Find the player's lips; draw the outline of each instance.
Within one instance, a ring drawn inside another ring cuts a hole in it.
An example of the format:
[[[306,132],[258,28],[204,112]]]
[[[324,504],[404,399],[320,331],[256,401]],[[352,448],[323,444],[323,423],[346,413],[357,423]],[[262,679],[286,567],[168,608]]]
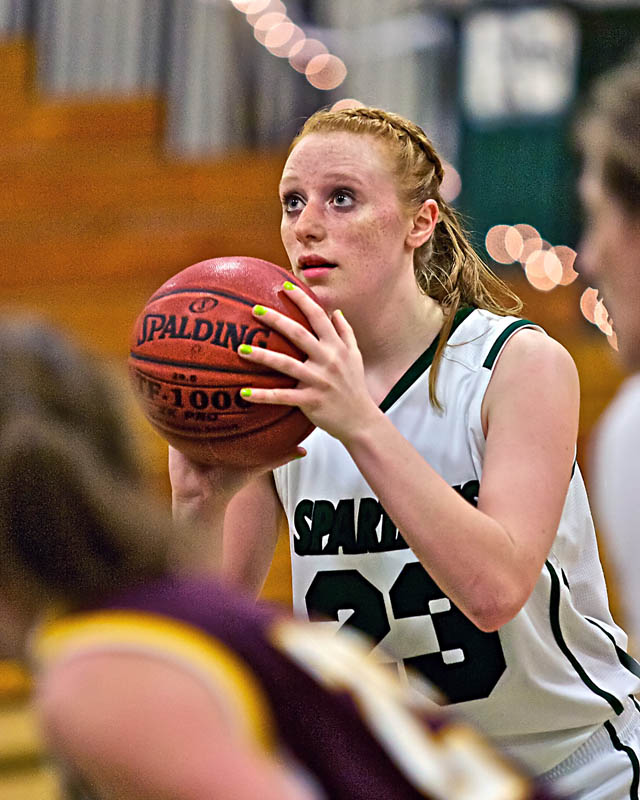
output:
[[[327,268],[335,268],[337,265],[320,257],[311,255],[309,256],[304,256],[298,259],[298,267],[303,271],[310,269]]]

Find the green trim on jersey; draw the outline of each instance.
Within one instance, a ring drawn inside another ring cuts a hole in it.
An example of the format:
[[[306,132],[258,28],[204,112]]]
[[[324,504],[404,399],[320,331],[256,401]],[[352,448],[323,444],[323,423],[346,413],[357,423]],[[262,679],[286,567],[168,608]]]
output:
[[[631,747],[622,743],[619,738],[611,722],[608,720],[604,722],[604,726],[609,735],[614,748],[620,752],[624,752],[628,757],[632,766],[633,776],[629,794],[630,800],[638,800],[638,790],[640,783],[640,764],[637,756]]]
[[[560,580],[556,571],[548,560],[544,562],[551,578],[551,587],[549,608],[551,628],[557,644],[585,685],[592,691],[607,701],[616,714],[619,715],[623,712],[624,708],[620,700],[609,692],[603,689],[593,682],[568,646],[564,638],[559,620],[560,600]]]
[[[517,329],[524,326],[529,326],[540,327],[526,319],[521,319],[515,321],[510,325],[499,335],[487,356],[482,366],[490,370],[491,370],[505,342],[511,335]]]
[[[440,340],[440,334],[438,333],[427,350],[422,353],[407,370],[391,389],[379,407],[385,413],[431,365]],[[449,334],[449,338],[459,326],[475,309],[475,307],[464,307],[455,314],[451,330]]]
[[[640,663],[628,653],[621,648],[619,646],[612,635],[595,620],[592,618],[584,616],[590,623],[596,627],[612,642],[619,660],[622,665],[623,666],[635,675],[640,677]]]

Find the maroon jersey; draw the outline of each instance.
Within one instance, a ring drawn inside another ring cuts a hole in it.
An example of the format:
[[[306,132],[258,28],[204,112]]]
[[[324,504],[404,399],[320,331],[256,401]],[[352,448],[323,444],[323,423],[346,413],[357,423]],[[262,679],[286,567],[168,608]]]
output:
[[[256,743],[290,761],[315,787],[319,798],[338,800],[415,800],[427,798],[513,800],[548,797],[543,790],[506,760],[463,721],[439,710],[427,697],[400,683],[388,668],[375,663],[357,643],[294,620],[278,609],[253,603],[216,580],[171,578],[127,590],[98,607],[57,620],[43,630],[39,646],[42,659],[59,659],[93,647],[118,651],[129,649],[182,664],[221,696]]]

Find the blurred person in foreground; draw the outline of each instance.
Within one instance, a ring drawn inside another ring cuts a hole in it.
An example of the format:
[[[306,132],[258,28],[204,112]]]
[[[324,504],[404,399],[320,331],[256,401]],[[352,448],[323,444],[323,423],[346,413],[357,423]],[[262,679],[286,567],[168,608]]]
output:
[[[126,800],[312,800],[316,799],[409,800],[413,798],[517,800],[549,797],[460,719],[442,713],[426,696],[399,684],[385,668],[372,662],[358,643],[328,635],[271,607],[257,605],[210,576],[199,575],[193,564],[204,562],[199,529],[177,530],[145,492],[134,457],[134,447],[114,385],[114,378],[61,334],[42,321],[15,317],[0,319],[0,654],[26,657],[36,675],[34,699],[49,746],[62,765],[74,797]],[[220,502],[248,476],[220,467]]]
[[[580,187],[586,218],[583,238],[579,250],[580,271],[590,283],[597,286],[614,323],[621,360],[630,373],[601,419],[593,441],[591,490],[595,514],[620,587],[620,599],[632,652],[640,653],[640,582],[638,574],[640,555],[640,51],[636,51],[635,57],[600,78],[578,123],[578,139],[584,159]]]

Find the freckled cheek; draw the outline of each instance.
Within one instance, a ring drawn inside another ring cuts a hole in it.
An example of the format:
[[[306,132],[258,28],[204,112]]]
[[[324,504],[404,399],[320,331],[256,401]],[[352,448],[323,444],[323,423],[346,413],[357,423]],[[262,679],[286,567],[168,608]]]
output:
[[[376,229],[372,228],[364,230],[350,231],[342,238],[342,242],[343,247],[354,255],[362,256],[366,256],[367,260],[374,261],[380,258],[384,258],[384,252],[388,249],[389,243],[388,239],[383,230]]]
[[[291,256],[293,248],[296,242],[296,238],[291,226],[283,222],[280,227],[280,236],[285,250],[289,256]]]
[[[397,217],[391,214],[387,215],[382,214],[364,221],[360,225],[351,227],[346,233],[352,239],[353,243],[364,249],[387,250],[393,246],[394,242],[399,241],[402,233]]]

